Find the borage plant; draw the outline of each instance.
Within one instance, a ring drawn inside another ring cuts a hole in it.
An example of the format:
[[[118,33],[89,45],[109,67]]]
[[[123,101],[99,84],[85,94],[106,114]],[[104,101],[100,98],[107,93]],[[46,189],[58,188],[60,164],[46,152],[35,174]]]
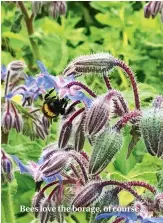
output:
[[[124,222],[163,222],[163,193],[153,186],[144,181],[127,181],[103,180],[101,174],[121,149],[123,142],[124,135],[123,130],[126,125],[131,125],[132,140],[129,144],[129,151],[126,157],[129,156],[136,143],[142,138],[144,141],[148,153],[161,159],[163,158],[163,96],[157,96],[150,108],[141,109],[140,101],[137,84],[133,71],[122,61],[107,53],[98,53],[77,58],[69,64],[60,76],[55,77],[49,74],[47,69],[39,60],[37,63],[41,71],[35,78],[24,73],[25,66],[22,62],[18,61],[11,62],[7,67],[2,69],[5,93],[2,102],[3,115],[2,120],[3,142],[7,143],[8,134],[11,128],[15,128],[17,132],[21,132],[29,136],[33,139],[39,137],[45,140],[48,134],[51,123],[55,119],[61,114],[60,131],[58,140],[49,145],[44,148],[37,162],[29,161],[26,165],[16,156],[11,154],[11,158],[2,149],[2,179],[4,184],[11,181],[13,176],[13,169],[11,159],[15,161],[19,168],[21,173],[25,173],[31,175],[36,183],[36,192],[32,200],[32,205],[36,218],[38,217],[42,223],[55,221],[60,223],[63,222],[67,215],[71,214],[70,210],[80,210],[77,208],[98,207],[97,213],[90,213],[88,217],[90,223],[97,222],[106,222],[108,217],[113,223]],[[113,89],[109,77],[112,70],[119,66],[129,78],[134,94],[135,109],[131,111],[121,92]],[[79,76],[93,73],[96,75],[101,75],[108,90],[104,95],[98,95],[87,86],[81,82],[77,80]],[[127,207],[120,207],[120,203],[118,198],[119,194],[123,189],[133,195],[134,199]],[[22,99],[21,104],[17,104],[13,98],[18,95],[22,95]],[[91,150],[91,154],[84,151],[85,143],[89,143]],[[45,100],[41,110],[36,101],[42,101],[45,94]],[[136,190],[137,187],[144,188],[145,193],[141,195]],[[60,207],[73,208],[64,210]],[[54,89],[57,95],[52,94]]]

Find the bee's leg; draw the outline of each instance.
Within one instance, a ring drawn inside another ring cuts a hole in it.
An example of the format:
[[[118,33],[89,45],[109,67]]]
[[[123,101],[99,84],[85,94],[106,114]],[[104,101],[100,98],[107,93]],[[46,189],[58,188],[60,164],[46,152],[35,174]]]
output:
[[[75,106],[81,102],[79,101],[75,101],[77,102],[72,103],[67,110],[66,113],[67,114],[72,113],[70,112],[75,111]]]
[[[65,115],[66,111],[66,108],[68,104],[68,101],[64,99],[61,99],[61,102],[63,106],[61,109],[60,113],[62,114],[60,115]]]
[[[53,98],[54,99],[57,97],[55,96],[52,97],[48,99],[48,103],[53,102]]]
[[[49,90],[51,91],[44,96],[45,101],[55,89],[55,88],[51,90]]]

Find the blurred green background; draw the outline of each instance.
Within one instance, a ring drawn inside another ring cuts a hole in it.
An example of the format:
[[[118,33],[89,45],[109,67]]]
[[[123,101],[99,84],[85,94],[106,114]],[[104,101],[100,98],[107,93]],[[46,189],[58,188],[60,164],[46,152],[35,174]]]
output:
[[[23,16],[18,6],[13,2],[2,2],[1,12],[2,16],[2,64],[6,65],[13,60],[24,60],[27,65],[27,73],[31,75],[36,75],[39,71],[36,65],[36,59],[41,60],[46,66],[51,74],[56,75],[60,74],[69,62],[74,58],[80,55],[101,52],[109,52],[114,56],[120,58],[130,65],[136,75],[139,85],[140,96],[143,106],[148,105],[155,96],[163,92],[163,27],[158,15],[155,19],[145,19],[143,9],[145,2],[137,2],[133,1],[127,2],[102,2],[98,1],[86,2],[73,2],[67,2],[67,11],[65,16],[61,16],[56,19],[48,16],[47,12],[43,11],[37,15],[33,23],[34,27],[34,32],[31,37],[36,44],[39,52],[35,52],[32,48]],[[161,168],[162,164],[160,160],[145,153],[145,149],[143,141],[139,142],[128,160],[124,162],[121,161],[126,159],[127,147],[130,139],[128,128],[126,128],[124,144],[122,150],[116,157],[115,161],[110,164],[102,176],[106,179],[131,180],[145,180],[150,183],[157,184],[156,172]],[[57,138],[56,122],[54,123],[50,135],[46,141],[38,139],[32,142],[28,137],[17,133],[13,130],[10,132],[8,145],[3,145],[6,152],[16,154],[19,158],[25,162],[28,160],[37,160],[43,147]],[[35,223],[32,213],[20,213],[20,205],[30,206],[32,197],[34,193],[34,182],[30,177],[21,175],[17,172],[15,175],[16,179],[12,184],[12,191],[14,202],[14,206],[16,217],[16,223]],[[133,105],[133,95],[128,80],[122,71],[117,69],[111,73],[111,80],[114,87],[122,91],[125,98],[129,103],[131,108]],[[99,94],[105,92],[106,88],[103,81],[95,75],[79,78],[87,84]],[[80,213],[76,215],[80,223],[87,223],[86,216]],[[31,2],[25,2],[28,13],[31,14]],[[121,194],[122,201],[125,195],[126,204],[130,196],[127,200],[126,194]],[[72,223],[77,222],[68,217],[67,222]]]

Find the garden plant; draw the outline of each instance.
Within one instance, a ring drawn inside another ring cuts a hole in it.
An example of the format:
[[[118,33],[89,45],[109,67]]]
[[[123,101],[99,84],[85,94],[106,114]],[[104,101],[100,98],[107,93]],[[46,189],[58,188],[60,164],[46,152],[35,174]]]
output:
[[[64,223],[93,223],[104,222],[117,223],[121,222],[132,223],[163,223],[163,91],[162,52],[163,48],[161,26],[161,21],[163,13],[163,2],[150,2],[146,5],[142,2],[62,2],[26,2],[2,2],[2,62],[1,71],[2,95],[1,99],[2,111],[1,125],[2,133],[1,166],[2,198],[2,223],[37,222],[45,223],[49,222]],[[139,21],[135,21],[141,16],[145,24],[141,27]],[[154,33],[148,28],[155,29]],[[160,12],[161,19],[157,16]]]

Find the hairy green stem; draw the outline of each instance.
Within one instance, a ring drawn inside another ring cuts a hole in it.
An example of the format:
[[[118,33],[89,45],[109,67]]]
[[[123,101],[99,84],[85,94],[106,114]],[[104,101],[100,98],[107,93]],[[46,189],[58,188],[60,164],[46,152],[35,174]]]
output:
[[[23,14],[26,25],[27,30],[29,38],[33,52],[35,59],[39,60],[40,58],[40,56],[38,46],[36,42],[34,40],[32,36],[34,33],[33,20],[34,16],[33,13],[30,17],[23,1],[19,1],[18,4],[22,13]]]
[[[16,223],[15,221],[14,210],[14,206],[12,201],[11,192],[10,184],[7,183],[7,184],[3,186],[2,191],[2,203],[4,214],[3,212],[3,217],[5,220],[6,221],[2,223]]]

